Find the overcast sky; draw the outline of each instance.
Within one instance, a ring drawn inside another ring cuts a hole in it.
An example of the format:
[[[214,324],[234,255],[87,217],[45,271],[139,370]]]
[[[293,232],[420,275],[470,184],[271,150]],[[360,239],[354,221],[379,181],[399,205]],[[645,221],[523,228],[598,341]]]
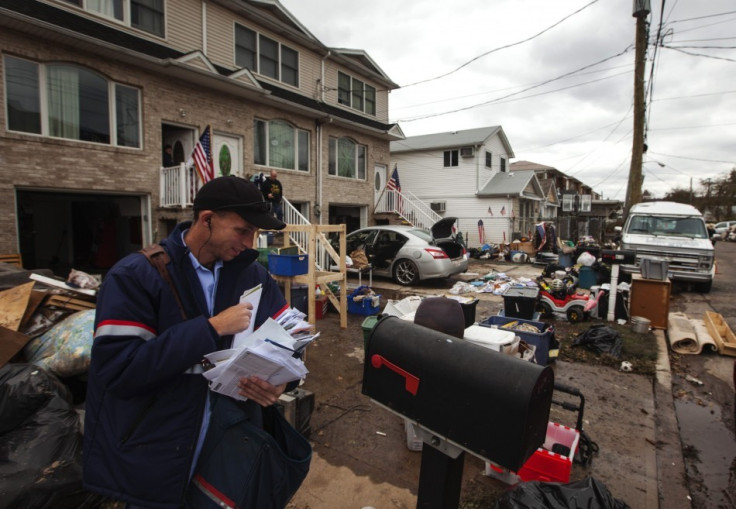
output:
[[[503,127],[515,155],[511,162],[524,160],[552,166],[584,182],[607,199],[625,199],[632,145],[635,23],[631,0],[304,0],[281,0],[282,4],[322,43],[331,47],[364,50],[400,88],[390,94],[389,117],[409,136],[498,125]],[[662,0],[651,0],[647,62],[647,142],[649,149],[645,156],[643,188],[659,198],[674,187],[699,189],[701,180],[723,177],[736,166],[736,2],[732,0],[666,0],[662,16]],[[662,17],[661,39],[666,47],[654,48]]]

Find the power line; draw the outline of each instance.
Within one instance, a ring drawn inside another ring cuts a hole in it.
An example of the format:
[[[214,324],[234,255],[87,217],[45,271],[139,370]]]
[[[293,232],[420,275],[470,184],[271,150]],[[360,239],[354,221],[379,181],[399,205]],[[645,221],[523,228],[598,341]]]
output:
[[[732,160],[731,161],[717,160],[698,158],[694,158],[690,157],[680,156],[669,154],[660,153],[654,152],[650,152],[653,154],[658,156],[669,157],[680,159],[690,160],[702,162],[709,162],[720,163],[735,164],[736,161]]]
[[[598,2],[598,0],[593,0],[586,5],[536,34],[526,39],[490,50],[475,57],[453,70],[441,75],[401,86],[405,88],[437,80],[450,75],[462,69],[475,61],[492,53],[528,42],[538,37],[559,25],[568,19],[584,10],[594,4]]]
[[[663,48],[670,49],[689,55],[693,56],[697,56],[714,59],[728,61],[732,62],[736,62],[736,60],[724,57],[720,57],[711,55],[704,54],[685,51],[678,48],[665,45],[662,45]]]
[[[630,45],[619,53],[594,63],[582,67],[578,69],[550,79],[537,84],[507,95],[481,103],[443,112],[430,114],[416,117],[409,119],[403,119],[404,122],[409,122],[459,112],[498,102],[508,98],[556,81],[575,74],[581,71],[595,66],[607,61],[618,57],[628,52],[633,47]]]

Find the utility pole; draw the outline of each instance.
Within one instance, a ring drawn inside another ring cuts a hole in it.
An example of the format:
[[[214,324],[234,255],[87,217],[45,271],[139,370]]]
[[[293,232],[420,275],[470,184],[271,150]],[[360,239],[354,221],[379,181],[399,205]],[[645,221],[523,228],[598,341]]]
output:
[[[632,152],[624,214],[625,218],[630,208],[641,201],[642,191],[642,166],[643,154],[646,150],[644,139],[645,110],[644,79],[646,62],[647,36],[648,38],[646,19],[650,12],[650,0],[634,0],[633,9],[633,15],[636,19],[635,63],[634,86],[634,119]]]

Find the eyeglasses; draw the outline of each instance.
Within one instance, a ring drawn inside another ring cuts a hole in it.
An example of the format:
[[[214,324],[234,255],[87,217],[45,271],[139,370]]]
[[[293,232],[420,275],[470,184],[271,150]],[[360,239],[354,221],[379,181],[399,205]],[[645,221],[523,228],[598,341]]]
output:
[[[252,210],[255,212],[269,212],[271,209],[271,203],[264,201],[259,201],[255,202],[246,203],[238,204],[230,204],[210,209],[214,211],[242,209],[244,208]]]

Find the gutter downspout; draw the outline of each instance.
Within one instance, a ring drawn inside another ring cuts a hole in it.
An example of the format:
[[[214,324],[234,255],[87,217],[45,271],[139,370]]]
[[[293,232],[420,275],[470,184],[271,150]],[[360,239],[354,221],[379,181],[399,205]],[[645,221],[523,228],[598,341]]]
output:
[[[319,119],[316,123],[317,137],[317,153],[318,157],[317,180],[317,205],[319,206],[320,214],[318,220],[318,224],[324,224],[323,219],[324,210],[322,202],[323,198],[323,194],[322,190],[323,182],[322,174],[323,170],[323,134],[322,123]],[[319,99],[323,104],[325,101],[325,61],[331,56],[331,52],[329,49],[321,60],[321,65],[320,88]]]
[[[203,0],[202,5],[202,51],[205,56],[207,55],[207,2]]]

